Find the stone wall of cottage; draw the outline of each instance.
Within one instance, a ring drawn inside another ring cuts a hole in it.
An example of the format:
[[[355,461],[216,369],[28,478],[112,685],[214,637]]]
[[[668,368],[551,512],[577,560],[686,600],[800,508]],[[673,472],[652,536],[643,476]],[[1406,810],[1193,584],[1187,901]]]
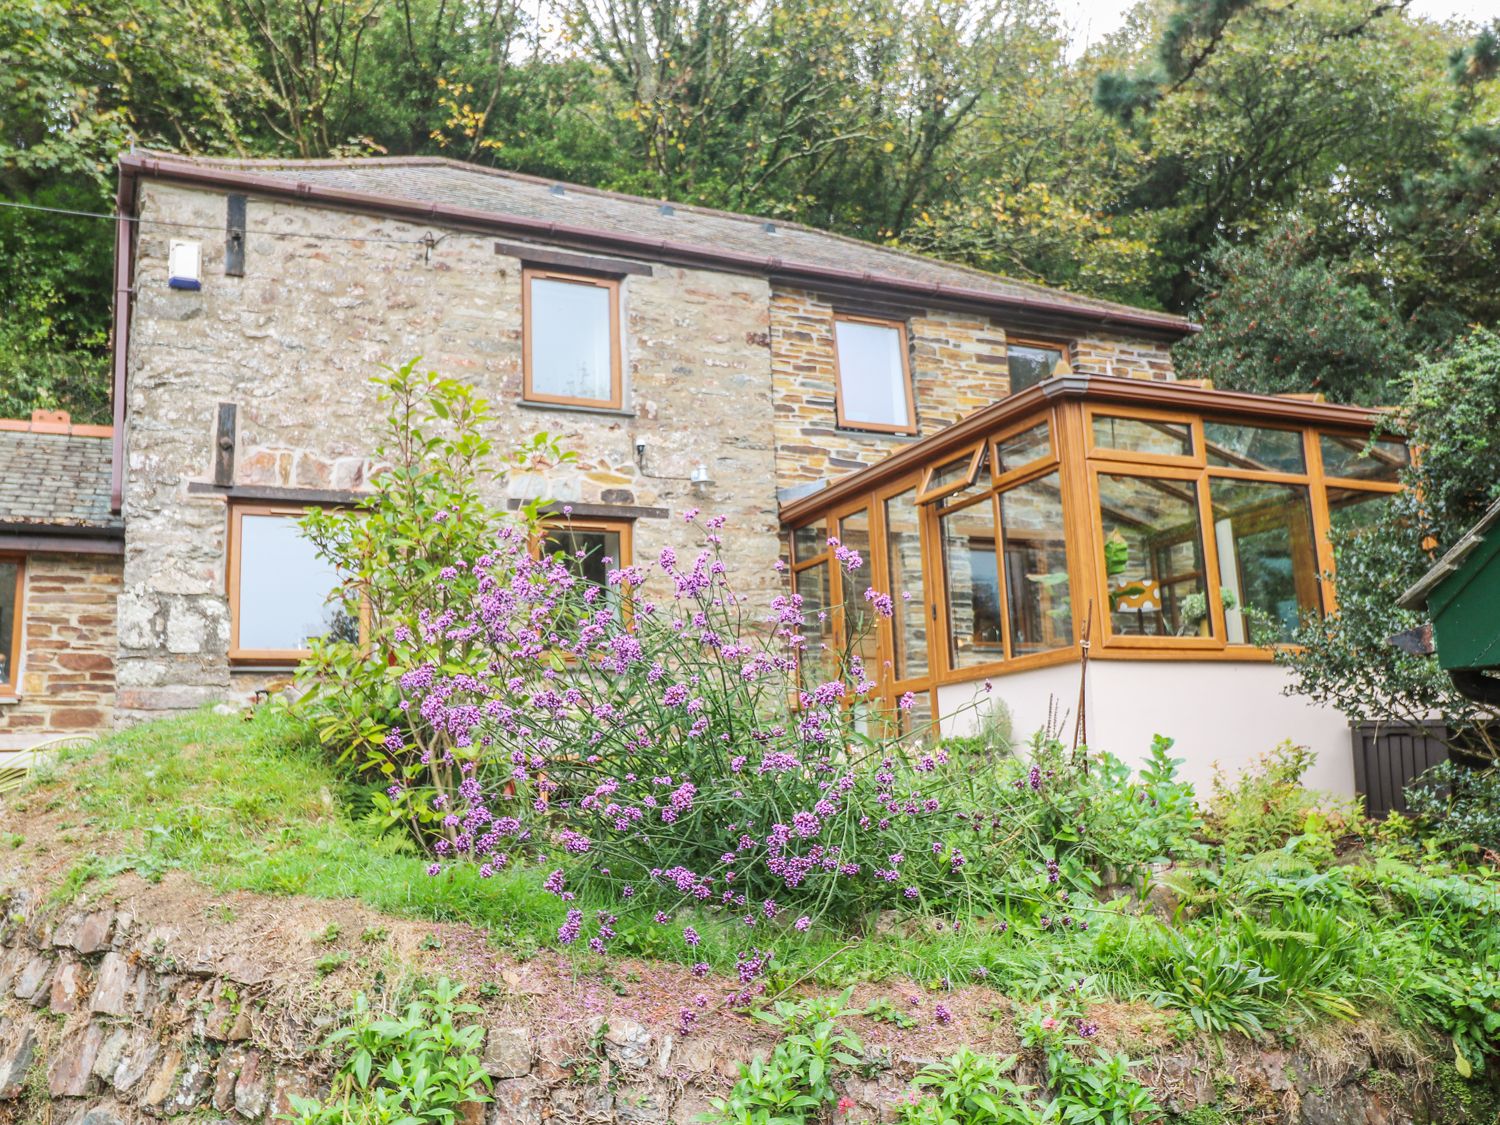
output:
[[[22,748],[55,736],[96,731],[109,726],[115,700],[115,667],[116,645],[115,608],[123,570],[120,557],[37,552],[26,557],[22,657],[18,693],[13,702],[0,701],[0,749]]]
[[[190,483],[212,481],[217,405],[233,401],[239,410],[235,484],[310,489],[359,488],[365,481],[382,411],[368,380],[382,366],[422,355],[424,365],[473,382],[498,410],[494,438],[501,449],[541,430],[558,436],[578,462],[541,480],[513,479],[506,487],[511,497],[656,509],[635,524],[635,560],[652,561],[663,546],[696,547],[702,538],[679,518],[689,506],[730,518],[726,548],[742,589],[771,588],[778,546],[769,343],[769,287],[763,279],[653,265],[651,276],[628,275],[621,285],[626,408],[616,413],[542,409],[521,405],[521,262],[497,253],[493,237],[254,197],[249,202],[244,277],[224,275],[223,249],[224,193],[145,181],[142,190],[130,356],[125,497],[128,538],[120,612],[120,711],[126,715],[192,707],[236,691],[227,657],[226,504],[222,496],[189,491]],[[202,238],[202,288],[190,292],[168,288],[167,247],[172,238]],[[713,483],[693,486],[687,478],[701,465]]]
[[[977,314],[928,309],[913,313],[907,320],[909,355],[919,433],[913,437],[839,429],[835,418],[834,303],[806,290],[778,287],[771,299],[771,330],[778,487],[789,488],[832,480],[876,462],[910,442],[926,437],[1009,394],[1005,326]],[[1173,378],[1168,344],[1100,332],[1072,339],[1072,364],[1075,371],[1149,379]]]

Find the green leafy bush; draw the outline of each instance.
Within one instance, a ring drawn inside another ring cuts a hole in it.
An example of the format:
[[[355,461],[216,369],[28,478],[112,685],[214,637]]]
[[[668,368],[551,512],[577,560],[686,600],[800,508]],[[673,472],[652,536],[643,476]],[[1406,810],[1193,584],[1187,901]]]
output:
[[[1483,769],[1467,768],[1450,760],[1428,770],[1405,789],[1409,813],[1428,831],[1439,838],[1461,846],[1471,845],[1500,853],[1500,766],[1492,765]]]
[[[344,1056],[328,1098],[321,1100],[292,1095],[292,1109],[282,1119],[298,1125],[452,1125],[464,1103],[486,1103],[491,1082],[481,1063],[483,1028],[477,1024],[459,1027],[457,1018],[478,1013],[478,1007],[458,1002],[463,988],[444,979],[419,994],[400,1016],[382,1017],[372,1010],[364,993],[355,996],[350,1024],[329,1037],[326,1045],[338,1049]]]
[[[1231,857],[1250,855],[1281,847],[1299,833],[1310,830],[1315,836],[1328,837],[1327,824],[1341,826],[1359,823],[1358,812],[1345,801],[1304,787],[1300,780],[1316,758],[1310,750],[1286,741],[1261,758],[1254,766],[1231,779],[1216,771],[1208,807],[1207,828]]]
[[[415,664],[431,663],[459,674],[484,675],[486,649],[476,639],[421,627],[469,603],[477,594],[478,578],[461,563],[486,551],[502,525],[533,526],[539,514],[534,504],[513,515],[497,511],[487,501],[508,471],[570,460],[545,432],[536,434],[524,447],[499,456],[484,432],[493,419],[489,404],[468,383],[417,370],[416,358],[374,380],[387,411],[384,436],[376,452],[385,465],[373,476],[371,494],[351,509],[310,509],[302,521],[303,532],[344,579],[338,596],[347,630],[313,642],[311,655],[298,667],[299,711],[317,730],[321,741],[358,775],[394,788],[393,796],[377,791],[373,801],[389,822],[407,822],[421,838],[440,830],[431,797],[455,800],[462,761],[474,756],[446,731],[403,706],[400,676]]]

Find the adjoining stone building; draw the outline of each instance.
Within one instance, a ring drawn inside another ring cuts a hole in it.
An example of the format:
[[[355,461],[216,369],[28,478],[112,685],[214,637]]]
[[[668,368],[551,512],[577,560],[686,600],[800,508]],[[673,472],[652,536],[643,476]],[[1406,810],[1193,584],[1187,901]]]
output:
[[[115,624],[124,542],[123,521],[110,510],[111,427],[72,425],[66,414],[37,412],[30,421],[0,420],[0,751],[21,749],[63,736],[89,733],[108,726],[113,720],[117,650]]]
[[[107,515],[125,529],[113,671],[118,689],[107,721],[151,716],[238,695],[286,670],[309,636],[329,627],[318,609],[328,578],[294,534],[292,519],[309,504],[351,504],[366,487],[379,413],[369,376],[420,354],[423,365],[471,381],[498,409],[493,438],[501,448],[544,429],[578,454],[577,462],[539,479],[511,478],[497,504],[542,499],[571,506],[572,535],[637,562],[694,542],[678,515],[689,506],[730,518],[732,564],[768,592],[786,583],[775,569],[794,524],[826,535],[829,515],[868,537],[874,577],[919,588],[907,633],[922,640],[921,677],[890,673],[936,708],[970,668],[1002,676],[1017,653],[997,614],[1001,587],[1032,588],[980,529],[960,554],[943,545],[939,509],[924,501],[892,517],[883,495],[862,531],[846,510],[819,511],[817,495],[852,497],[848,484],[895,463],[908,473],[975,417],[1006,403],[1050,403],[1060,393],[1115,394],[1137,387],[1136,414],[1152,417],[1151,387],[1175,387],[1168,348],[1193,328],[1184,318],[1045,289],[792,224],[632,197],[428,158],[289,162],[222,161],[143,153],[121,159],[112,449]],[[1225,614],[1216,591],[1202,590],[1202,628],[1220,630],[1215,659],[1258,699],[1280,688],[1262,653],[1224,646]],[[1084,576],[1064,563],[1047,587],[1055,644],[1077,660],[1085,615],[1057,616],[1071,582],[1081,606]],[[1258,724],[1212,752],[1235,761],[1303,731]],[[1170,699],[1171,662],[1202,656],[1169,637],[1147,656]],[[1055,547],[1076,565],[1098,547],[1077,514]],[[976,663],[953,659],[954,624],[987,655]],[[897,639],[882,625],[870,654],[893,664]],[[1087,487],[1081,464],[1062,473],[1078,510]],[[1369,420],[1330,407],[1329,425],[1352,434]],[[1039,536],[1055,513],[1042,500],[1025,518]],[[1298,727],[1300,712],[1272,707],[1276,723]],[[1198,715],[1183,735],[1199,739],[1212,716]],[[1278,400],[1249,410],[1275,421]],[[1309,726],[1326,743],[1330,716]],[[813,601],[837,590],[804,588]],[[1141,746],[1108,747],[1135,758]]]

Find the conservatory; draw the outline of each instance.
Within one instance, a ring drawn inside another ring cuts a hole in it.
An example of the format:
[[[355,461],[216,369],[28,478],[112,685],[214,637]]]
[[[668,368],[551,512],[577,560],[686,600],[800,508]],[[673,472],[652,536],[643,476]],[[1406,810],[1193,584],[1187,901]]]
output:
[[[809,645],[804,675],[815,679],[847,642],[862,658],[888,708],[904,698],[909,720],[945,716],[945,729],[960,730],[981,708],[964,707],[977,694],[1004,699],[1021,733],[1050,722],[1070,736],[1081,718],[1096,733],[1091,744],[1136,760],[1156,732],[1176,737],[1195,781],[1207,781],[1215,761],[1232,768],[1290,738],[1320,753],[1313,783],[1352,792],[1348,726],[1341,715],[1284,693],[1286,678],[1273,656],[1303,616],[1333,608],[1331,530],[1359,524],[1396,492],[1407,449],[1391,437],[1371,437],[1379,416],[1368,410],[1304,398],[1224,392],[1184,383],[1069,374],[1032,386],[783,508],[793,585],[823,630],[822,645]],[[851,571],[834,562],[830,537],[859,551],[863,564]],[[865,591],[892,593],[895,611],[888,620],[872,613]]]

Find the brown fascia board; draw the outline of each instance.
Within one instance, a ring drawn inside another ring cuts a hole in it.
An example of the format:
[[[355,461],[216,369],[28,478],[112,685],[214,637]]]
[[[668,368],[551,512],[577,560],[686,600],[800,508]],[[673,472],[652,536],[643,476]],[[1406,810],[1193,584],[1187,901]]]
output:
[[[905,446],[875,464],[843,476],[825,488],[780,507],[781,524],[791,527],[921,466],[938,463],[944,455],[975,442],[1012,421],[1039,410],[1054,400],[1078,399],[1272,423],[1327,426],[1334,429],[1369,430],[1379,422],[1383,409],[1326,403],[1286,397],[1208,389],[1189,384],[1111,376],[1076,374],[1050,379],[997,402],[924,439]]]
[[[122,182],[144,175],[181,182],[242,190],[248,193],[303,200],[341,209],[384,214],[446,226],[489,232],[501,231],[586,248],[607,248],[674,264],[708,266],[805,285],[849,286],[927,300],[942,306],[1034,314],[1049,321],[1129,329],[1150,336],[1176,340],[1197,330],[1197,326],[1180,317],[1143,310],[1099,310],[1045,297],[1005,296],[974,288],[822,266],[711,248],[696,244],[645,238],[577,226],[450,205],[418,202],[285,180],[252,172],[206,166],[155,156],[128,154],[120,158]]]

